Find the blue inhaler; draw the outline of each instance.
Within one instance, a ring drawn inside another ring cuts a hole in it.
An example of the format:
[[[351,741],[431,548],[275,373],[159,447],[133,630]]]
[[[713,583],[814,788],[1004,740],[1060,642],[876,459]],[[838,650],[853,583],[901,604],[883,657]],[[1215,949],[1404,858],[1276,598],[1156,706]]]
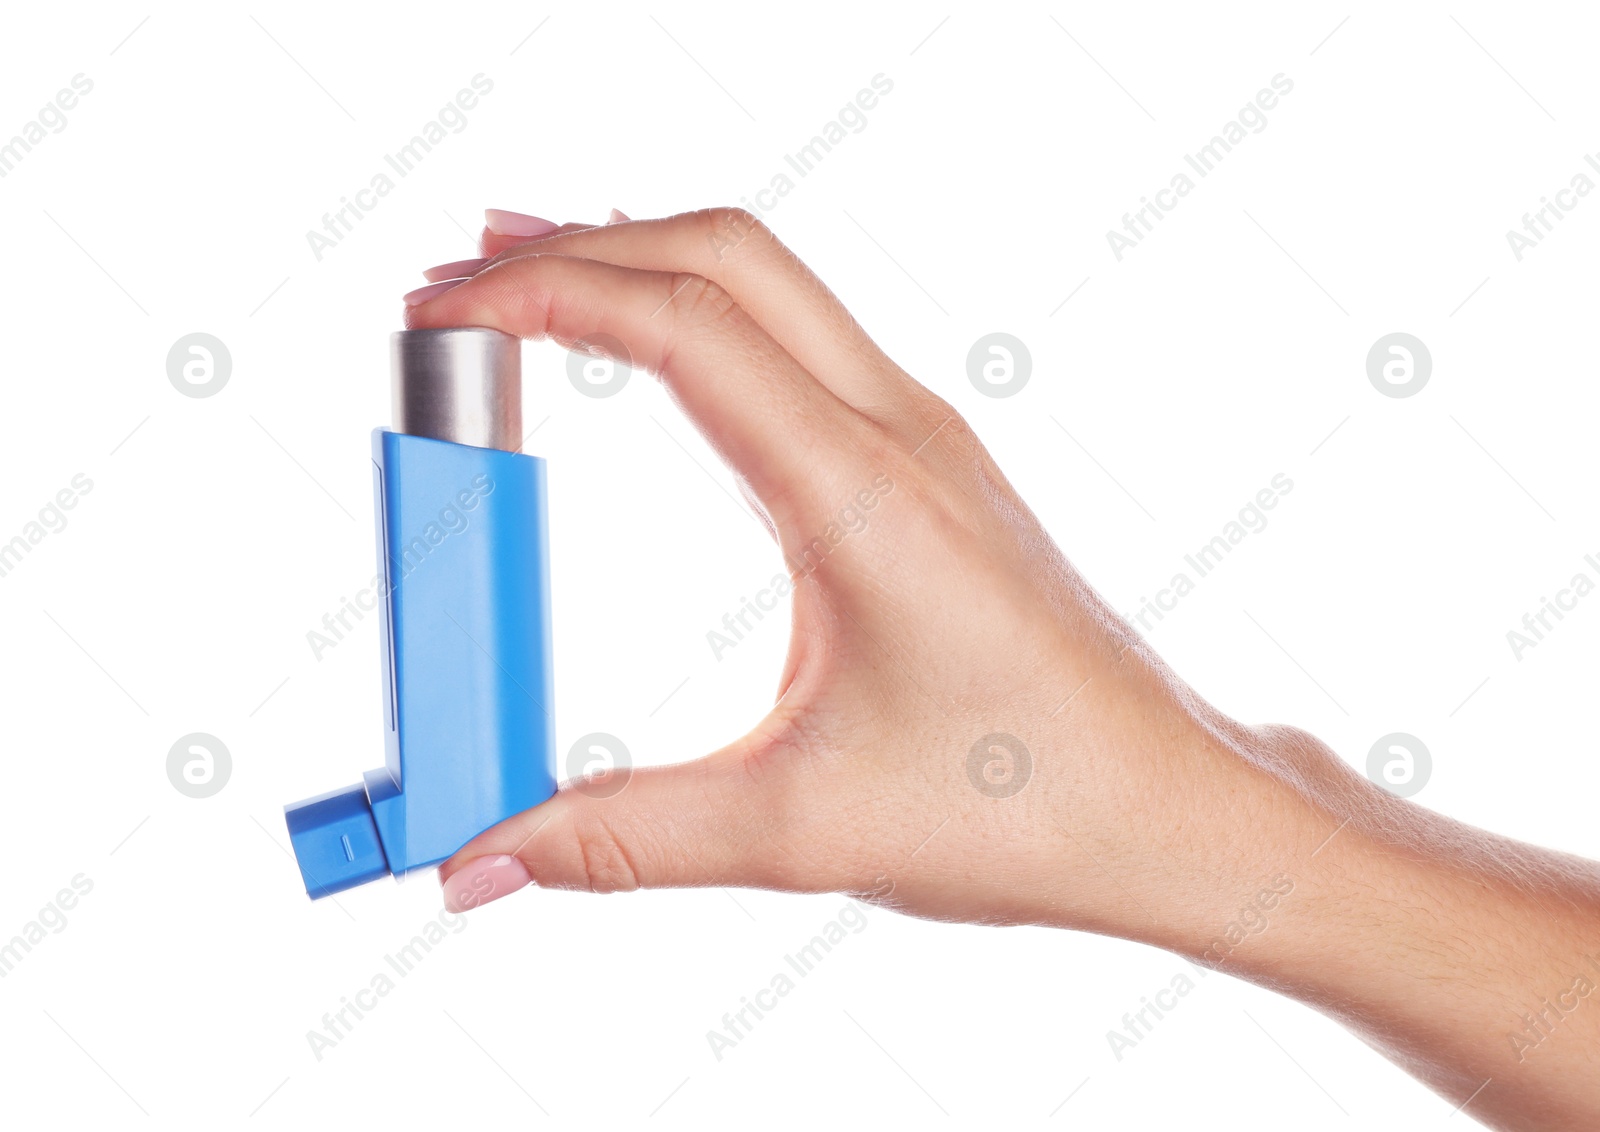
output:
[[[555,791],[545,461],[522,454],[520,340],[494,329],[461,328],[396,332],[391,339],[394,427],[373,432],[386,766],[367,773],[361,783],[289,805],[284,815],[308,895],[320,898],[378,878],[437,865],[483,830],[550,797]]]

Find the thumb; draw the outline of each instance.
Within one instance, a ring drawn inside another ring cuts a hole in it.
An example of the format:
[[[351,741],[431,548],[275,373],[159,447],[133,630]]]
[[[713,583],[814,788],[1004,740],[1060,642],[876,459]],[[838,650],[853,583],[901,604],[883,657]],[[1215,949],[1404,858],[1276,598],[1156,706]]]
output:
[[[767,800],[772,791],[751,773],[747,755],[730,751],[675,766],[613,770],[606,778],[570,780],[552,798],[481,833],[440,866],[446,909],[456,913],[495,900],[527,885],[608,893],[647,887],[701,886],[792,887],[794,878],[781,875],[785,853],[774,851],[774,810]]]

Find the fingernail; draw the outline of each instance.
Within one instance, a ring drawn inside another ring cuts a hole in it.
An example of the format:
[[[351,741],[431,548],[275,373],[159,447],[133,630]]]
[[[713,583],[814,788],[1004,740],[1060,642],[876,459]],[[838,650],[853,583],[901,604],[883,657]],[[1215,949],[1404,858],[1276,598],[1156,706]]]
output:
[[[531,878],[521,861],[513,856],[502,855],[471,860],[450,876],[442,885],[446,911],[458,913],[480,906],[516,891],[531,883]]]
[[[488,209],[485,213],[486,225],[492,233],[502,236],[521,237],[538,237],[550,234],[558,229],[559,225],[546,219],[510,211]]]
[[[611,224],[628,221],[632,219],[618,209],[612,208],[607,223]]]
[[[421,305],[468,280],[464,278],[457,278],[432,283],[423,287],[407,293],[403,296],[403,301],[407,307]]]
[[[447,263],[425,269],[422,273],[429,282],[436,282],[460,278],[473,275],[487,262],[487,258],[476,258]]]

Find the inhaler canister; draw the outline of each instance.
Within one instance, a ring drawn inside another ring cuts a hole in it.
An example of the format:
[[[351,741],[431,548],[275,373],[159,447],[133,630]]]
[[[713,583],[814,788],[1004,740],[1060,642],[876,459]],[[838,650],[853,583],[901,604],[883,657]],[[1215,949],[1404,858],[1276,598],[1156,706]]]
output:
[[[386,766],[365,774],[363,782],[285,807],[285,818],[307,893],[316,899],[378,878],[436,865],[488,827],[551,797],[555,789],[545,461],[522,453],[520,340],[491,328],[398,331],[390,338],[394,427],[372,433],[375,490]]]

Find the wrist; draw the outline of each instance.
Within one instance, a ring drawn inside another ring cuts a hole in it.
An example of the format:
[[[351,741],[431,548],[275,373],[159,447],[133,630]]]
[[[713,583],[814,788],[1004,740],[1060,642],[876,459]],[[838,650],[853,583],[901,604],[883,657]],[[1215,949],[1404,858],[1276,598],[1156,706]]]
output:
[[[1185,865],[1165,900],[1167,912],[1157,930],[1138,933],[1140,940],[1177,952],[1201,966],[1244,974],[1268,962],[1295,922],[1305,922],[1308,905],[1326,898],[1327,880],[1324,871],[1330,848],[1349,832],[1348,817],[1370,801],[1371,784],[1355,776],[1328,749],[1309,735],[1285,728],[1251,729],[1229,725],[1206,727],[1197,741],[1207,771],[1190,779],[1180,803],[1185,822],[1177,847]]]
[[[1287,729],[1255,732],[1236,750],[1255,790],[1243,792],[1217,833],[1239,839],[1232,870],[1220,867],[1163,944],[1206,970],[1219,970],[1287,994],[1342,1021],[1456,1104],[1474,1097],[1472,1114],[1502,1126],[1533,1118],[1540,1127],[1592,1127],[1593,1110],[1571,1086],[1594,1068],[1590,1051],[1600,1047],[1600,1014],[1578,1009],[1600,966],[1600,866],[1488,834],[1394,797],[1366,780],[1315,739]]]

